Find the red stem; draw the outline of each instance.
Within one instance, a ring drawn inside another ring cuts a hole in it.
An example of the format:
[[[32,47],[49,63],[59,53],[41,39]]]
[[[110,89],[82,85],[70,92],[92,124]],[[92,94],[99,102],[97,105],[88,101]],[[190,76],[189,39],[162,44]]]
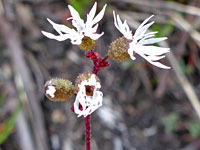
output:
[[[102,62],[106,61],[109,57],[108,55],[100,62]]]
[[[86,150],[90,150],[90,115],[88,115],[88,116],[84,118],[86,131],[85,132],[85,138],[86,142],[85,140],[86,144]]]
[[[85,124],[85,130],[86,128],[85,132],[85,136],[86,150],[90,150],[90,133],[91,135],[90,126],[90,115],[88,115],[88,116],[84,118]],[[95,65],[95,64],[94,62],[93,73],[93,74],[97,75],[97,74],[100,69],[100,68]],[[110,57],[106,56],[101,62],[103,63],[105,61]]]
[[[93,74],[97,75],[97,74],[99,70],[99,67],[98,69],[95,65],[93,68]]]
[[[90,133],[91,135],[90,126],[90,115],[88,115],[88,116],[84,118],[85,124],[85,130],[86,128],[85,132],[85,136],[86,150],[90,150]],[[93,72],[96,76],[97,74],[99,70],[100,69],[97,69],[94,65]]]

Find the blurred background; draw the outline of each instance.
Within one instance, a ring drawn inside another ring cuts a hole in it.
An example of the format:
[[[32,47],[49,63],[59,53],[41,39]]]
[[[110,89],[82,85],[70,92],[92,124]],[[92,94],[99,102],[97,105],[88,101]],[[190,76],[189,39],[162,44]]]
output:
[[[154,14],[155,24],[151,27],[151,31],[158,31],[157,37],[167,36],[168,40],[161,44],[165,47],[170,47],[171,51],[161,63],[173,67],[169,70],[164,70],[153,66],[139,57],[135,61],[131,60],[121,63],[109,59],[110,67],[99,72],[104,97],[103,106],[92,114],[92,133],[91,150],[200,150],[200,107],[199,103],[200,91],[200,0],[100,0],[98,4],[98,13],[102,8],[104,4],[108,4],[104,18],[100,21],[98,34],[103,31],[104,35],[99,39],[96,49],[102,57],[106,56],[110,43],[122,35],[114,26],[112,11],[114,10],[121,16],[122,20],[126,19],[133,32],[143,20]],[[72,97],[65,102],[57,103],[48,100],[44,95],[44,82],[54,77],[64,78],[74,82],[79,73],[92,71],[93,64],[78,47],[71,44],[69,40],[62,42],[48,39],[41,34],[41,30],[56,33],[45,18],[49,18],[57,23],[64,24],[71,27],[71,23],[66,20],[70,15],[67,5],[72,5],[84,19],[93,5],[94,0],[0,0],[0,150],[84,150],[84,118],[78,118],[71,110],[75,97]]]

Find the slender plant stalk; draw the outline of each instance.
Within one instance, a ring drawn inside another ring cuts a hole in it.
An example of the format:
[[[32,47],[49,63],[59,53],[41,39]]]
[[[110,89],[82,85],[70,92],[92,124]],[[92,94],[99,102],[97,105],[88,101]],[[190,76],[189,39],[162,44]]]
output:
[[[90,115],[88,115],[88,116],[84,118],[85,124],[85,130],[86,128],[85,135],[85,140],[86,146],[86,150],[90,150]]]
[[[88,116],[84,118],[85,124],[85,130],[86,128],[85,133],[85,140],[86,150],[90,150],[90,140],[91,134],[90,127],[91,129],[90,120],[90,115],[88,115]],[[98,71],[102,68],[99,67],[103,67],[104,68],[108,66],[108,62],[106,65],[106,62],[109,57],[107,56],[105,57],[101,60],[97,59],[97,57],[95,57],[92,59],[94,64],[93,70],[93,74],[97,75]],[[87,56],[85,57],[89,56],[90,59],[90,55],[89,53],[85,55]],[[103,66],[100,66],[101,63],[104,63]]]

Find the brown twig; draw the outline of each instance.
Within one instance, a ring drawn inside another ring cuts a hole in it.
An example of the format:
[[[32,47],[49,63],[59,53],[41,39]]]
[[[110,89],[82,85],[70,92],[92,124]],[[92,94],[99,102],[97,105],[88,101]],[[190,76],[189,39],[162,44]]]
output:
[[[183,18],[177,13],[172,12],[170,13],[169,14],[169,15],[173,21],[185,31],[188,33],[197,44],[200,48],[200,33],[196,31],[190,23]]]
[[[158,9],[167,10],[171,10],[177,12],[177,11],[181,12],[186,13],[197,16],[200,16],[200,8],[192,6],[185,5],[174,2],[157,1],[139,0],[122,0],[120,1],[131,3],[135,5],[139,5],[148,7]]]
[[[19,139],[20,145],[20,149],[23,150],[34,150],[35,145],[34,144],[32,137],[31,131],[28,125],[28,120],[26,118],[25,111],[23,111],[23,108],[22,108],[18,115],[18,117],[16,121],[16,131]],[[21,78],[20,77],[18,73],[15,73],[15,84],[18,90],[18,97],[20,98],[16,98],[16,100],[19,99],[18,101],[23,105],[23,103],[26,103],[25,99],[27,98],[25,93]]]

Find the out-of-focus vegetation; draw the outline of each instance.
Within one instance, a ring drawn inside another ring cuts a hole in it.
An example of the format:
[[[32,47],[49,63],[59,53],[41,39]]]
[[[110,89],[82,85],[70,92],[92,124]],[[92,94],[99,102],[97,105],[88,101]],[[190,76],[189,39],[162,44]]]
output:
[[[13,128],[14,128],[15,122],[19,113],[21,110],[21,103],[19,103],[17,107],[13,113],[5,122],[1,123],[0,139],[0,145],[5,141],[12,132]]]
[[[162,120],[162,122],[165,127],[167,131],[176,131],[178,128],[177,123],[179,119],[179,117],[178,113],[172,112],[174,113],[169,114],[167,117],[163,117]]]
[[[93,2],[93,0],[72,0],[68,1],[70,0],[66,0],[67,3],[69,1],[69,4],[75,8],[75,10],[77,10],[82,18],[84,17],[84,11],[87,6]]]

